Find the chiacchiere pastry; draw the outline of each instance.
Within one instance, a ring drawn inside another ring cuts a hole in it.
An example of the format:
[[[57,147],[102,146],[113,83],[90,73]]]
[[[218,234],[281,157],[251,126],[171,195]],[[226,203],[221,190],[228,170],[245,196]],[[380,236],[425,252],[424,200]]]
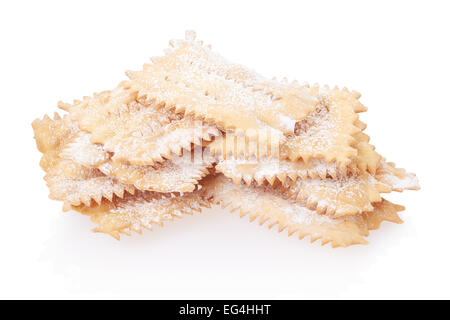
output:
[[[383,198],[391,191],[419,190],[417,176],[386,161],[369,142],[369,136],[363,132],[366,127],[357,114],[368,110],[359,100],[361,94],[347,89],[302,85],[296,82],[270,80],[240,65],[230,63],[201,42],[196,40],[194,32],[187,32],[184,40],[172,41],[164,56],[154,58],[139,71],[127,72],[128,78],[109,91],[104,91],[71,103],[58,103],[65,115],[45,116],[32,124],[38,149],[42,153],[41,164],[50,193],[50,198],[62,201],[64,210],[74,210],[88,216],[98,225],[93,231],[106,233],[116,238],[146,229],[214,205],[227,207],[271,227],[277,225],[279,231],[287,230],[288,235],[296,234],[301,238],[309,236],[311,242],[318,240],[333,247],[345,247],[355,244],[365,244],[370,230],[378,229],[383,221],[403,223],[397,213],[405,209]]]

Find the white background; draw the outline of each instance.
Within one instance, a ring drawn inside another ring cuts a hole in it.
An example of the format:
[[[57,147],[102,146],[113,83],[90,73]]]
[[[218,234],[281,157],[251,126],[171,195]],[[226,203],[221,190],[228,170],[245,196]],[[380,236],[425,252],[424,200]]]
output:
[[[450,197],[448,165],[449,158],[450,74],[450,8],[447,1],[192,1],[2,1],[0,5],[1,187],[0,228],[0,298],[450,298],[449,259],[450,215],[448,201]],[[150,56],[160,55],[170,39],[183,37],[186,29],[195,29],[198,36],[231,61],[244,64],[264,75],[349,87],[362,93],[361,101],[370,108],[361,118],[369,125],[367,130],[381,155],[418,174],[423,190],[389,195],[388,199],[406,205],[403,225],[385,224],[368,238],[370,245],[335,250],[271,231],[221,210],[211,210],[146,233],[117,241],[105,235],[92,233],[93,223],[77,213],[61,213],[61,204],[48,199],[31,126],[32,119],[55,112],[57,100],[69,101],[112,87],[122,80],[126,69],[138,70]]]

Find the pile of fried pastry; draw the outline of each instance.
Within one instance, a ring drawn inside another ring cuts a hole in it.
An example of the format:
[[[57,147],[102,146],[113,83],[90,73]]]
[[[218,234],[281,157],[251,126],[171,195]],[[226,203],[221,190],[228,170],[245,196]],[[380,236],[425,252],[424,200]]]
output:
[[[122,234],[129,235],[202,210],[213,205],[221,205],[259,222],[302,238],[309,236],[311,242],[318,240],[334,247],[344,247],[355,244],[365,244],[370,230],[377,229],[383,221],[402,223],[397,213],[405,208],[385,200],[381,195],[392,191],[415,190],[419,188],[416,176],[388,162],[375,151],[364,131],[366,125],[359,120],[358,114],[368,109],[359,102],[360,93],[349,90],[316,85],[312,86],[287,81],[269,80],[242,66],[227,61],[195,38],[194,32],[187,32],[185,40],[173,40],[163,56],[153,58],[141,71],[127,73],[128,78],[112,90],[100,92],[71,103],[58,103],[65,114],[35,120],[32,124],[38,149],[42,154],[40,164],[46,173],[45,177],[52,199],[64,201],[64,210],[74,210],[89,216],[98,226],[93,231],[106,233],[118,239]]]

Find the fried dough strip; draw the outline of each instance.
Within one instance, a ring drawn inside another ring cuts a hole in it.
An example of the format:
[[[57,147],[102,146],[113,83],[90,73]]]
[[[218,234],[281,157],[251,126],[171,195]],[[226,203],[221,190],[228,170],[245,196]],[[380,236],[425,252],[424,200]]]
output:
[[[358,214],[367,211],[373,211],[373,203],[381,200],[380,193],[387,193],[392,191],[413,190],[418,190],[418,182],[415,175],[393,167],[393,164],[382,161],[375,175],[364,173],[357,174],[349,177],[338,171],[339,167],[328,165],[324,162],[310,160],[306,170],[304,162],[291,162],[283,160],[277,161],[266,159],[258,161],[229,159],[219,161],[215,168],[217,172],[221,172],[239,186],[243,179],[248,186],[255,182],[260,185],[266,181],[272,185],[278,180],[289,189],[289,193],[296,196],[297,200],[304,200],[307,207],[320,213],[329,215],[342,216]]]
[[[61,158],[71,160],[83,166],[97,168],[101,165],[107,162],[111,162],[111,154],[107,152],[101,144],[95,144],[90,141],[92,136],[90,133],[80,130],[78,126],[74,122],[75,132],[72,138],[66,143],[64,147],[61,151],[59,155]]]
[[[312,95],[317,96],[321,102],[319,106],[304,119],[296,124],[294,134],[289,137],[285,143],[275,140],[279,145],[271,144],[272,138],[269,131],[257,139],[250,140],[230,131],[224,136],[218,138],[209,146],[212,154],[221,155],[225,158],[231,155],[237,158],[243,157],[247,158],[255,155],[258,160],[268,154],[273,158],[289,159],[293,161],[301,160],[307,163],[311,159],[323,159],[328,163],[336,162],[341,169],[352,165],[352,159],[358,155],[358,142],[360,148],[366,152],[360,155],[366,157],[373,157],[371,146],[367,144],[368,140],[365,135],[360,135],[364,124],[358,120],[357,113],[365,108],[357,99],[360,95],[356,92],[351,92],[346,89],[330,88],[326,86],[322,87],[315,86],[309,89]],[[377,161],[370,158],[368,163],[362,162],[357,164],[363,169],[369,164]]]
[[[382,159],[381,164],[378,168],[375,176],[378,181],[386,185],[394,191],[401,192],[405,190],[419,190],[420,188],[418,180],[416,175],[408,172],[404,169],[400,168],[396,168],[394,162],[386,162],[385,159]]]
[[[71,118],[79,123],[81,129],[92,134],[91,142],[105,145],[103,150],[114,153],[113,160],[139,165],[152,165],[156,162],[161,162],[170,157],[171,153],[180,154],[183,149],[190,150],[191,143],[201,145],[203,140],[208,141],[214,136],[219,134],[218,129],[212,124],[196,120],[191,116],[184,116],[160,108],[153,103],[142,99],[136,101],[136,91],[132,90],[127,82],[123,82],[113,90],[103,92],[76,102],[72,105],[60,103],[60,108],[68,111]]]
[[[300,159],[296,161],[283,160],[287,157],[280,154],[280,159],[260,158],[246,158],[242,156],[236,159],[232,154],[245,154],[245,149],[249,147],[242,140],[238,140],[230,134],[222,139],[216,139],[207,145],[211,152],[219,160],[216,169],[235,181],[238,185],[242,179],[248,184],[255,180],[259,185],[266,179],[271,185],[277,178],[284,184],[288,176],[291,180],[296,181],[299,177],[305,180],[308,178],[314,179],[318,177],[325,179],[328,177],[335,179],[339,176],[344,176],[349,173],[354,174],[358,174],[358,168],[360,172],[369,172],[374,176],[380,164],[381,157],[369,143],[369,137],[360,131],[354,135],[355,139],[355,143],[354,147],[357,151],[357,155],[351,163],[345,168],[339,167],[336,162],[327,163],[324,159],[312,158],[307,163]],[[357,119],[354,125],[363,130],[365,129],[365,124]],[[236,150],[242,150],[237,152],[229,152],[233,147]]]
[[[241,216],[250,215],[250,221],[258,219],[260,224],[268,223],[269,228],[277,225],[280,232],[287,229],[288,235],[298,233],[300,239],[310,235],[311,242],[321,239],[323,245],[330,243],[332,247],[345,247],[356,244],[368,244],[364,237],[368,235],[369,230],[377,229],[382,221],[389,221],[397,223],[403,222],[396,213],[405,209],[401,206],[395,205],[387,201],[383,200],[376,204],[373,212],[349,217],[344,217],[333,219],[327,216],[319,215],[314,211],[307,208],[300,202],[285,198],[276,190],[262,186],[258,187],[241,185],[237,186],[222,175],[207,177],[203,188],[206,197],[211,199],[213,203],[228,207],[233,211],[238,210]]]
[[[126,191],[133,194],[135,190],[133,186],[123,184],[113,178],[105,176],[99,170],[84,167],[73,161],[64,159],[59,156],[61,151],[73,137],[77,134],[78,130],[77,126],[65,117],[61,118],[56,112],[53,120],[46,116],[41,120],[37,118],[32,124],[38,149],[43,155],[40,163],[46,174],[44,178],[48,185],[50,192],[50,198],[53,199],[67,202],[73,205],[77,205],[84,204],[88,206],[92,204],[92,199],[99,204],[103,198],[110,200],[115,196],[123,197]]]
[[[74,206],[66,205],[65,210],[72,209],[86,215],[90,216],[91,220],[98,225],[93,231],[96,232],[106,233],[119,240],[121,234],[131,235],[131,230],[141,234],[143,228],[151,230],[153,225],[163,226],[163,222],[172,221],[176,218],[180,218],[184,215],[191,215],[196,212],[200,212],[202,207],[210,207],[209,202],[203,199],[200,192],[196,191],[177,197],[172,197],[158,193],[137,191],[135,195],[127,195],[123,198],[115,198],[111,201],[103,201],[99,204],[90,207],[82,205],[80,206]]]
[[[119,197],[123,197],[126,191],[130,193],[134,193],[135,189],[132,185],[128,185],[121,183],[115,179],[104,175],[103,173],[96,169],[87,168],[70,161],[64,160],[60,160],[47,174],[44,178],[49,188],[50,192],[49,197],[54,200],[64,201],[74,205],[86,204],[87,206],[92,205],[92,200],[98,203],[104,198],[110,200],[115,195]]]
[[[345,177],[349,171],[343,171],[334,163],[328,164],[322,159],[312,159],[306,165],[303,161],[293,162],[283,160],[269,159],[265,158],[258,161],[249,159],[232,159],[219,160],[215,168],[219,172],[231,179],[238,185],[244,180],[246,184],[250,185],[255,181],[259,186],[266,181],[272,185],[278,180],[284,185],[288,182],[287,178],[294,182],[299,178],[303,180],[312,179],[323,179],[331,178],[335,181],[339,177]],[[395,168],[394,163],[386,163],[383,159],[378,166],[375,174],[371,174],[377,181],[388,186],[394,191],[415,190],[419,189],[417,177],[412,173],[408,173],[403,169]],[[353,172],[352,175],[358,175],[360,172]]]
[[[128,185],[133,185],[138,189],[144,191],[153,191],[166,193],[179,192],[190,192],[194,190],[199,180],[207,174],[214,161],[212,157],[202,153],[200,147],[187,152],[180,156],[174,155],[169,160],[150,166],[133,165],[112,160],[111,155],[103,150],[103,146],[92,144],[89,133],[80,131],[61,153],[63,158],[72,160],[83,166],[91,167],[99,169],[103,174],[115,178],[121,182]]]
[[[335,163],[331,164],[327,164],[323,159],[312,159],[306,164],[302,160],[293,162],[286,160],[271,159],[265,158],[257,160],[235,159],[231,158],[218,161],[216,167],[216,171],[223,173],[226,177],[231,178],[238,186],[243,179],[249,186],[255,180],[259,186],[266,181],[272,185],[277,179],[284,185],[288,178],[295,182],[298,178],[305,180],[309,178],[316,179],[325,179],[328,177],[336,178],[345,174]]]
[[[362,132],[366,128],[366,124],[359,120],[357,120],[354,125],[361,129],[361,131],[354,134],[355,142],[354,148],[356,148],[358,152],[357,158],[357,166],[359,170],[363,172],[367,171],[371,173],[371,174],[375,174],[382,158],[381,155],[376,152],[374,146],[369,144],[370,137],[366,134]]]
[[[340,177],[336,180],[330,179],[309,179],[305,180],[299,179],[295,182],[292,182],[289,188],[290,195],[296,195],[296,199],[305,201],[307,207],[321,214],[339,217],[359,214],[365,212],[370,212],[374,210],[373,203],[378,202],[382,200],[380,193],[387,193],[392,190],[383,183],[378,182],[374,177],[367,173],[363,173],[358,176]]]
[[[357,150],[352,146],[355,142],[354,135],[362,130],[354,124],[358,122],[358,117],[355,111],[362,106],[356,97],[360,97],[358,93],[350,92],[345,88],[341,90],[337,88],[331,89],[327,86],[319,87],[315,86],[310,89],[314,94],[318,96],[321,102],[320,106],[305,119],[296,125],[295,135],[288,139],[281,153],[286,153],[291,161],[295,161],[301,159],[307,162],[313,158],[324,159],[329,163],[336,161],[339,166],[343,167],[347,166],[351,163],[351,159],[357,156]]]
[[[247,159],[242,158],[236,159],[232,155],[225,158],[218,155],[227,154],[226,149],[231,147],[223,143],[223,141],[231,142],[234,146],[241,145],[232,139],[215,140],[208,145],[212,153],[219,159],[216,168],[217,171],[221,172],[234,181],[239,184],[242,179],[249,185],[254,179],[259,185],[266,179],[271,185],[277,178],[284,184],[287,177],[294,181],[298,178],[305,180],[308,178],[316,179],[317,178],[325,179],[328,177],[335,179],[339,176],[345,176],[349,173],[357,174],[356,167],[363,171],[363,168],[369,169],[369,166],[364,166],[364,164],[369,163],[375,167],[375,172],[379,162],[378,155],[368,143],[364,134],[357,134],[355,147],[358,153],[356,159],[349,164],[346,169],[339,167],[336,162],[328,163],[323,159],[312,158],[307,163],[301,159],[297,161],[287,161],[281,154],[280,159],[259,158],[257,162],[255,158]],[[362,123],[357,125],[362,127]],[[241,149],[245,147],[240,146]]]
[[[193,115],[197,118],[214,122],[223,130],[242,128],[244,136],[253,138],[261,132],[269,131],[278,141],[282,140],[283,133],[293,133],[296,121],[302,120],[318,105],[318,99],[309,93],[309,88],[294,83],[281,83],[274,80],[267,80],[241,66],[230,63],[218,55],[212,52],[210,48],[195,40],[195,35],[188,34],[185,40],[172,41],[170,49],[166,50],[165,56],[153,58],[151,64],[144,65],[143,71],[128,72],[132,87],[139,91],[139,96],[154,100],[156,104],[160,104],[169,109],[175,108],[175,111]]]
[[[171,160],[167,160],[154,166],[144,166],[130,165],[114,162],[109,162],[101,165],[98,169],[105,174],[116,178],[123,183],[131,184],[140,190],[146,190],[167,193],[180,192],[178,193],[192,192],[200,180],[208,174],[208,168],[212,167],[213,160],[195,161],[187,160],[182,157],[175,157]]]
[[[358,214],[365,211],[369,212],[373,210],[373,203],[381,200],[380,193],[387,193],[393,191],[401,191],[405,189],[411,189],[418,188],[418,183],[414,174],[403,172],[396,170],[384,162],[373,146],[369,144],[369,137],[365,134],[361,132],[357,132],[354,136],[356,142],[354,146],[357,151],[356,164],[360,171],[359,176],[347,177],[342,177],[335,181],[329,179],[321,181],[317,179],[309,179],[292,183],[290,192],[297,195],[297,199],[301,199],[306,201],[309,208],[315,209],[320,213],[324,213],[328,215],[343,216]],[[365,124],[358,120],[354,123],[363,131],[365,128]]]

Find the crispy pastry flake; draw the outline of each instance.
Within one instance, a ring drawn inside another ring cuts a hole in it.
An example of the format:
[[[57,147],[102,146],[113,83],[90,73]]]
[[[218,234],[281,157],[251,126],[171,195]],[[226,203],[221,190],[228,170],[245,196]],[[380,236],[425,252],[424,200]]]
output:
[[[289,189],[289,194],[297,194],[296,199],[305,201],[308,208],[315,209],[317,212],[336,217],[352,215],[372,211],[376,202],[382,201],[380,193],[388,193],[392,191],[415,190],[420,189],[417,177],[414,174],[406,172],[404,169],[396,168],[393,163],[386,163],[383,159],[374,176],[368,173],[360,173],[359,175],[342,178],[336,180],[330,179],[321,180],[317,179],[298,180],[292,183]]]
[[[213,52],[199,41],[195,41],[195,35],[189,33],[185,40],[179,40],[171,42],[171,48],[167,50],[165,56],[153,58],[151,64],[144,65],[143,71],[133,72],[128,72],[132,87],[139,92],[139,96],[152,100],[168,109],[175,108],[176,112],[184,112],[188,114],[192,114],[199,119],[212,121],[224,130],[242,130],[245,136],[253,139],[261,132],[269,131],[271,135],[281,142],[283,133],[293,133],[296,121],[302,120],[317,107],[318,101],[317,97],[310,94],[308,87],[299,85],[295,82],[291,83],[284,83],[265,79],[259,75],[241,66],[232,64]],[[269,145],[268,140],[264,143]]]
[[[195,191],[181,196],[175,197],[158,193],[137,191],[135,195],[128,194],[122,198],[115,198],[111,201],[104,200],[100,203],[90,207],[85,205],[75,206],[65,205],[65,210],[72,209],[86,215],[90,216],[91,220],[98,225],[93,231],[96,232],[106,233],[119,240],[121,234],[130,235],[132,230],[140,234],[143,229],[152,230],[153,225],[163,226],[164,222],[172,221],[176,218],[180,218],[184,215],[191,215],[197,212],[200,212],[202,207],[210,207],[209,202],[203,199],[199,191]]]
[[[401,192],[405,190],[419,190],[420,188],[418,180],[416,175],[408,172],[404,169],[395,167],[395,164],[392,162],[386,162],[385,159],[382,159],[381,164],[377,170],[375,177],[380,182],[386,185],[394,191]]]
[[[357,159],[356,157],[358,169],[363,172],[367,171],[372,174],[375,174],[377,169],[379,166],[382,158],[380,154],[375,151],[375,147],[369,143],[370,137],[362,132],[366,128],[366,124],[359,120],[355,121],[355,125],[362,130],[354,134],[355,142],[354,148],[356,148],[358,152]]]
[[[307,207],[320,213],[339,216],[352,215],[372,211],[374,202],[381,201],[380,193],[387,193],[392,191],[415,190],[419,188],[417,179],[414,174],[407,173],[402,169],[395,168],[392,163],[387,163],[383,161],[374,175],[367,173],[358,173],[348,176],[339,172],[339,168],[335,165],[327,165],[324,161],[312,160],[306,165],[302,162],[279,161],[268,159],[256,161],[241,159],[228,159],[219,161],[215,168],[238,185],[243,181],[249,185],[256,183],[261,186],[266,180],[271,186],[278,180],[283,184],[291,195],[295,195],[298,200],[304,200]]]
[[[323,159],[328,163],[336,162],[341,169],[352,165],[352,159],[358,155],[358,143],[362,150],[369,150],[363,156],[368,158],[373,157],[365,135],[360,136],[364,124],[358,120],[357,113],[365,108],[357,99],[360,95],[345,88],[341,90],[337,88],[331,89],[327,86],[321,87],[315,86],[310,89],[310,94],[318,97],[320,104],[304,120],[296,122],[294,134],[290,135],[286,140],[278,140],[272,136],[270,131],[261,131],[260,137],[250,139],[233,131],[227,132],[225,136],[220,137],[210,144],[211,153],[227,157],[231,155],[236,158],[244,156],[245,158],[254,156],[258,159],[268,155],[272,158],[290,159],[292,161],[303,160],[306,164],[311,159]],[[362,162],[358,165],[364,170],[366,163]],[[372,164],[377,159],[367,159]]]
[[[73,205],[77,205],[84,204],[88,206],[92,204],[92,199],[99,204],[103,198],[111,200],[114,196],[123,197],[126,191],[133,194],[135,190],[133,186],[123,184],[113,178],[106,176],[97,169],[86,168],[73,161],[60,158],[60,153],[71,139],[77,134],[78,130],[75,124],[74,124],[66,118],[62,118],[56,113],[54,119],[45,116],[42,120],[38,119],[34,121],[32,125],[35,133],[35,137],[38,148],[43,154],[41,161],[41,166],[46,172],[45,179],[48,185],[50,192],[50,198],[67,202]]]
[[[124,184],[131,185],[142,191],[153,191],[165,193],[180,192],[190,192],[194,190],[199,180],[208,173],[208,168],[212,167],[214,158],[203,152],[200,146],[190,151],[186,151],[181,155],[171,155],[171,159],[149,166],[135,165],[112,160],[115,158],[110,153],[105,152],[102,145],[93,144],[90,138],[92,134],[80,130],[75,137],[66,147],[61,153],[61,157],[71,160],[83,166],[96,168],[105,175],[115,178]]]
[[[357,156],[357,150],[352,146],[355,142],[354,135],[362,130],[354,124],[359,120],[356,112],[361,104],[357,99],[360,95],[349,91],[345,88],[341,90],[337,88],[331,89],[327,86],[321,87],[315,86],[310,89],[320,98],[321,104],[305,119],[296,125],[295,135],[289,138],[281,153],[286,153],[289,159],[293,161],[301,159],[307,162],[313,158],[323,158],[329,163],[335,160],[340,167],[348,166],[351,162],[351,159]]]
[[[261,158],[246,158],[242,156],[236,159],[233,154],[225,151],[233,147],[244,149],[246,145],[233,138],[229,138],[222,140],[216,140],[208,145],[212,152],[218,159],[216,170],[230,178],[238,184],[243,180],[250,185],[254,180],[259,184],[263,183],[264,179],[272,185],[277,178],[284,184],[287,178],[296,181],[298,177],[304,180],[310,178],[315,179],[317,178],[326,179],[326,177],[335,179],[349,174],[358,175],[358,169],[362,172],[367,171],[374,175],[380,163],[381,156],[374,151],[374,147],[368,144],[368,136],[362,133],[357,133],[355,138],[356,142],[355,147],[357,151],[357,155],[353,161],[346,167],[342,168],[335,162],[327,163],[325,159],[313,158],[306,162],[301,159],[294,161],[285,160],[285,158],[282,154],[279,159]],[[224,141],[231,142],[228,147]],[[361,128],[363,123],[358,124]]]
[[[298,178],[305,180],[309,178],[316,179],[325,179],[329,177],[336,179],[338,175],[340,176],[344,175],[346,171],[342,171],[336,164],[328,164],[322,159],[311,159],[307,164],[301,160],[293,162],[287,160],[271,159],[265,158],[257,160],[247,159],[242,159],[227,158],[218,162],[215,168],[219,172],[232,179],[236,184],[240,184],[243,179],[249,185],[255,180],[259,186],[266,181],[272,185],[277,179],[283,184],[287,183],[287,178],[295,182]]]
[[[363,173],[358,176],[341,177],[337,179],[308,179],[304,180],[300,179],[292,183],[289,187],[289,193],[296,196],[295,199],[305,201],[307,207],[315,210],[319,213],[336,217],[346,216],[359,214],[365,212],[370,212],[374,210],[373,203],[378,202],[382,200],[380,193],[384,193],[392,191],[387,186],[379,182],[373,177],[367,173]]]
[[[222,175],[214,177],[208,177],[204,184],[205,196],[211,199],[213,203],[228,207],[233,211],[239,210],[241,216],[249,215],[251,221],[258,219],[260,224],[268,223],[269,228],[277,225],[280,232],[287,229],[288,235],[297,233],[300,239],[310,235],[311,242],[321,239],[323,245],[331,243],[332,247],[345,247],[356,244],[368,244],[364,237],[368,235],[368,231],[377,229],[382,221],[390,221],[396,223],[403,223],[396,213],[405,209],[401,206],[396,205],[384,200],[376,204],[372,212],[349,217],[333,218],[323,215],[319,215],[314,211],[302,205],[302,202],[284,198],[279,191],[262,186],[258,187],[241,185],[237,186]]]
[[[208,141],[219,133],[218,129],[212,124],[194,119],[192,116],[185,116],[162,109],[151,102],[143,99],[136,100],[136,91],[132,90],[127,82],[123,82],[113,90],[96,94],[92,97],[87,97],[82,101],[76,101],[73,105],[60,103],[59,107],[70,112],[71,119],[78,122],[81,129],[92,134],[91,143],[103,144],[104,150],[114,154],[112,160],[121,162],[126,161],[132,164],[141,165],[152,165],[157,162],[162,162],[166,159],[170,158],[172,153],[181,154],[183,149],[190,150],[192,143],[202,146],[202,141]]]

